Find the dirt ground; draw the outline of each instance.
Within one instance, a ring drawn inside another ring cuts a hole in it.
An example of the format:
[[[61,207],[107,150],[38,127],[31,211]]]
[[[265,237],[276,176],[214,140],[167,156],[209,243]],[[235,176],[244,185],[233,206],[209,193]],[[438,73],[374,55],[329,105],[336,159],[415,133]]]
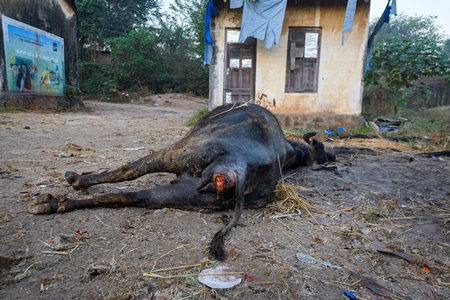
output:
[[[0,299],[349,299],[342,293],[348,289],[376,299],[450,299],[450,159],[446,155],[413,152],[406,144],[379,139],[361,140],[336,138],[325,143],[329,150],[337,154],[338,162],[327,170],[313,171],[308,168],[296,169],[286,174],[280,187],[279,200],[269,207],[255,210],[245,210],[239,225],[227,236],[226,243],[230,258],[222,263],[208,258],[207,247],[213,235],[222,225],[223,215],[233,215],[232,211],[192,212],[169,209],[153,210],[138,208],[81,210],[63,214],[35,216],[27,213],[29,202],[40,193],[65,194],[73,198],[88,197],[73,190],[64,180],[65,171],[70,170],[78,172],[101,171],[118,167],[179,140],[190,129],[183,124],[196,112],[206,106],[206,99],[173,94],[145,99],[128,104],[96,102],[85,102],[90,112],[0,114]],[[211,289],[197,280],[199,272],[216,266],[228,266],[234,275],[242,276],[243,281],[232,289]],[[131,182],[99,185],[89,189],[89,194],[97,194],[142,189],[169,182],[174,176],[166,174],[152,174]],[[284,197],[289,191],[302,198]],[[299,204],[311,205],[300,209]]]

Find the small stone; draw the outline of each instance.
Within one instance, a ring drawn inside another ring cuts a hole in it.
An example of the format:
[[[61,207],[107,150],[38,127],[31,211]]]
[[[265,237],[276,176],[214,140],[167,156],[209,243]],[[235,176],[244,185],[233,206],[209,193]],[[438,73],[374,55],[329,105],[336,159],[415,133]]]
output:
[[[349,218],[353,218],[354,217],[354,213],[351,211],[342,211],[341,213],[341,217],[342,216]]]

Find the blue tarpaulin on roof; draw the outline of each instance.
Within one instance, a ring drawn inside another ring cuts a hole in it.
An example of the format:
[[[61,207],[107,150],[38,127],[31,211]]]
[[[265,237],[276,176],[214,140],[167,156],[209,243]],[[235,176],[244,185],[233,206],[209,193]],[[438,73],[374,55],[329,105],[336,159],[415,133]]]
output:
[[[204,19],[204,27],[205,31],[204,42],[204,58],[203,65],[210,64],[213,54],[214,49],[213,42],[210,32],[210,28],[211,18],[213,15],[217,13],[217,11],[214,6],[212,2],[212,0],[209,0],[206,11]]]

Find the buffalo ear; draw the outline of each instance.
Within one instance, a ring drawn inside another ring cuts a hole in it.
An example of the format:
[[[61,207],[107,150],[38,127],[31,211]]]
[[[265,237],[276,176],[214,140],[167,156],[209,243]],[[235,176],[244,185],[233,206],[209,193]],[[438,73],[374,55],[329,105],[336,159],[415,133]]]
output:
[[[309,144],[312,145],[312,141],[311,143],[310,138],[315,136],[316,134],[316,132],[310,132],[303,135],[303,137],[304,141]]]
[[[336,161],[336,157],[335,154],[331,153],[332,152],[325,151],[328,162],[334,162]]]

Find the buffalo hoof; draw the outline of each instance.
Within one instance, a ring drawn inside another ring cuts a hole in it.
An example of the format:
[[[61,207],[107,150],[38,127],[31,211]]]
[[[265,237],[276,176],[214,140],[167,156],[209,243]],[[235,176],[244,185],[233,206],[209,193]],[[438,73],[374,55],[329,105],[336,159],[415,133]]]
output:
[[[325,168],[325,165],[323,164],[312,163],[314,164],[311,167],[311,168],[313,171],[317,171]]]
[[[322,170],[333,171],[337,170],[337,167],[332,164],[327,164],[329,163],[323,164],[312,163],[314,164],[311,167],[312,170],[315,171]]]
[[[78,179],[78,178],[80,175],[74,172],[70,171],[66,171],[65,176],[67,182],[76,190],[80,190],[84,188],[84,187]]]
[[[68,211],[67,199],[63,196],[57,196],[57,199],[50,194],[46,193],[40,195],[32,202],[28,208],[28,212],[31,214],[38,215],[44,214],[63,213]]]

